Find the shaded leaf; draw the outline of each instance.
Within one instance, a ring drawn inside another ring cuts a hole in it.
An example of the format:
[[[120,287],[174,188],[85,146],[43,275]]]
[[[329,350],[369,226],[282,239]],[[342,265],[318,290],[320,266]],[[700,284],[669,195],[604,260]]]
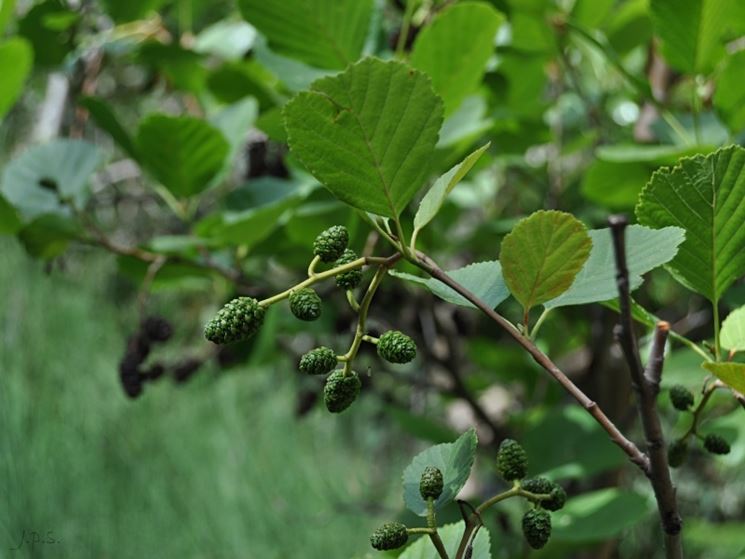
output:
[[[740,307],[729,314],[723,322],[720,333],[720,343],[723,348],[730,350],[741,351],[745,350],[745,307]]]
[[[28,42],[24,39],[15,37],[0,43],[0,81],[0,122],[20,96],[27,78],[32,68],[33,60],[33,52]]]
[[[140,19],[146,16],[148,13],[157,9],[169,0],[129,0],[125,1],[117,0],[102,0],[107,13],[117,22],[125,22]]]
[[[724,69],[717,80],[716,90],[713,101],[716,109],[732,132],[738,132],[745,128],[745,90],[742,86],[745,63],[745,51],[742,50],[730,56]]]
[[[69,217],[57,214],[46,214],[36,218],[18,232],[18,237],[26,250],[33,257],[46,260],[51,259],[63,253],[67,248],[70,241],[75,239],[82,233],[78,225]]]
[[[584,225],[570,214],[556,211],[539,211],[520,221],[502,241],[500,256],[500,260],[505,281],[510,291],[522,305],[526,313],[534,306],[555,298],[569,288],[588,258],[592,247],[592,241]]]
[[[712,373],[727,385],[741,393],[745,393],[745,363],[733,362],[703,362],[702,367]]]
[[[349,68],[343,73],[314,82],[310,91],[300,93],[286,105],[284,112],[290,147],[317,179],[342,201],[358,208],[388,217],[397,217],[425,180],[442,121],[442,106],[425,75],[399,62],[385,62],[372,58],[367,58]]]
[[[46,0],[33,6],[23,17],[18,20],[18,33],[30,42],[34,50],[33,58],[35,67],[52,66],[60,65],[73,47],[72,34],[68,32],[67,26],[76,21],[79,15],[60,0]],[[65,25],[54,25],[55,21],[67,24]]]
[[[0,235],[15,234],[21,226],[21,223],[16,211],[10,203],[0,194]]]
[[[465,529],[464,522],[442,525],[444,526],[438,528],[438,533],[449,556],[455,557],[463,534]],[[439,555],[428,537],[422,536],[415,542],[407,547],[398,559],[439,559]],[[482,528],[478,532],[473,542],[473,553],[469,557],[472,559],[491,559],[490,538],[488,529]]]
[[[616,297],[618,292],[615,276],[615,259],[610,228],[588,231],[592,241],[592,248],[588,259],[568,290],[558,297],[545,303],[546,308],[601,302]],[[638,225],[630,225],[626,231],[627,261],[631,291],[637,288],[643,283],[642,275],[670,261],[676,254],[685,237],[684,230],[678,227],[667,227],[657,230]]]
[[[711,301],[717,301],[725,290],[745,272],[745,228],[741,227],[745,219],[745,149],[737,146],[729,146],[709,155],[682,159],[676,167],[658,170],[641,193],[635,212],[640,223],[655,228],[672,225],[685,229],[686,237],[675,257],[667,266],[677,279],[687,287],[705,296]]]
[[[418,454],[407,467],[403,474],[404,498],[407,508],[419,516],[427,516],[427,504],[420,495],[419,488],[422,473],[427,466],[437,467],[443,474],[444,486],[442,494],[435,502],[435,508],[438,509],[453,500],[466,482],[469,476],[474,461],[477,442],[476,434],[474,428],[461,435],[454,443],[445,443],[433,446]]]
[[[136,141],[137,149],[144,165],[158,181],[176,196],[188,197],[199,193],[209,186],[210,182],[220,171],[231,148],[219,130],[201,119],[187,116],[178,117],[156,114],[148,117],[140,124]]]
[[[468,266],[447,272],[447,275],[465,287],[494,309],[502,302],[510,296],[502,275],[501,264],[497,261],[486,261],[468,265]],[[450,303],[466,307],[475,308],[470,302],[448,286],[433,278],[424,278],[392,270],[388,273],[394,276],[427,287],[433,294]]]
[[[137,149],[130,134],[121,123],[109,104],[96,97],[84,97],[78,103],[86,109],[87,109],[97,126],[109,134],[116,144],[128,155],[138,161]]]

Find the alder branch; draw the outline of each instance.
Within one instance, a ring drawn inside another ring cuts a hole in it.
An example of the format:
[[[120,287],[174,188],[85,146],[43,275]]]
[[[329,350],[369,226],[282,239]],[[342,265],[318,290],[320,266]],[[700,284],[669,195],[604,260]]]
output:
[[[646,441],[650,467],[647,474],[653,488],[665,537],[666,558],[671,559],[683,558],[681,537],[682,521],[677,507],[676,492],[671,480],[666,448],[660,420],[656,406],[656,397],[659,390],[659,383],[664,357],[664,347],[669,327],[668,323],[660,322],[657,326],[651,356],[646,373],[642,365],[633,329],[629,277],[626,260],[625,231],[628,221],[625,216],[611,216],[608,221],[611,228],[616,264],[616,279],[619,295],[620,319],[615,331],[628,365],[633,389],[637,397],[637,405]]]

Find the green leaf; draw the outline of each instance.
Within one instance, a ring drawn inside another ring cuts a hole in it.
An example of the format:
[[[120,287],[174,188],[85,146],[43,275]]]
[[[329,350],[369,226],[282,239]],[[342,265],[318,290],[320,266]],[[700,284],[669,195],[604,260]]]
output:
[[[0,36],[5,28],[7,24],[13,16],[15,7],[15,0],[0,0]]]
[[[423,74],[399,62],[367,58],[349,68],[343,73],[314,82],[310,91],[300,93],[286,105],[284,112],[290,147],[317,179],[341,200],[355,207],[387,217],[398,217],[425,180],[442,121],[442,103],[432,90],[429,79]]]
[[[488,60],[494,51],[496,34],[499,27],[504,21],[504,17],[486,2],[458,2],[444,10],[418,34],[411,53],[411,65],[431,76],[435,91],[443,98],[446,114],[450,114],[457,109],[466,96],[476,90],[480,84]]]
[[[651,511],[647,499],[639,494],[626,490],[612,488],[595,491],[571,498],[563,509],[552,514],[552,539],[559,541],[576,542],[603,541],[617,536],[647,517]]]
[[[745,306],[732,311],[723,322],[720,333],[720,342],[721,346],[728,350],[741,351],[745,351]]]
[[[671,66],[686,73],[709,73],[724,55],[724,36],[731,16],[729,12],[730,0],[651,0],[650,8],[652,20],[657,35],[662,42],[661,49],[664,56]]]
[[[0,122],[15,103],[23,91],[23,87],[31,70],[33,61],[33,52],[28,42],[21,38],[15,37],[0,44],[0,81]]]
[[[130,134],[121,123],[109,104],[98,98],[94,97],[84,97],[78,103],[86,109],[87,109],[97,126],[109,134],[114,141],[124,152],[135,160],[139,160],[137,150],[133,140]]]
[[[0,189],[6,198],[18,211],[25,222],[45,213],[62,213],[61,199],[71,200],[77,208],[82,208],[89,195],[89,180],[92,174],[103,163],[103,156],[100,150],[92,144],[81,140],[57,139],[45,144],[30,148],[16,158],[5,168]]]
[[[21,225],[20,220],[13,206],[0,194],[0,235],[16,234]]]
[[[469,155],[460,163],[451,168],[450,170],[438,178],[421,201],[417,212],[414,218],[414,229],[415,235],[425,227],[428,223],[432,221],[439,211],[446,198],[455,187],[465,176],[476,163],[481,156],[491,146],[489,142]]]
[[[199,193],[209,186],[210,182],[220,171],[231,148],[219,130],[201,119],[187,116],[178,117],[156,114],[148,117],[141,123],[137,134],[136,145],[143,164],[159,182],[175,195],[181,197],[188,197]]]
[[[233,21],[221,20],[200,32],[195,39],[194,46],[195,51],[204,54],[210,54],[228,60],[240,60],[253,46],[256,35],[256,31],[254,27],[242,21]]]
[[[614,163],[597,159],[592,162],[583,175],[581,189],[582,193],[586,199],[600,206],[613,210],[622,210],[633,208],[643,187],[649,179],[653,171],[649,166],[643,163],[635,162]]]
[[[745,228],[741,227],[745,219],[745,149],[737,146],[729,146],[709,155],[682,159],[676,167],[662,169],[656,172],[641,194],[635,211],[640,223],[656,228],[672,225],[682,227],[687,234],[675,258],[667,266],[676,278],[687,287],[707,297],[714,303],[728,287],[745,272]]]
[[[33,59],[36,67],[47,67],[60,65],[73,47],[72,33],[66,28],[61,28],[55,23],[64,22],[68,24],[78,18],[79,14],[69,8],[60,0],[47,0],[36,4],[18,21],[17,29],[19,34],[29,41],[33,47]]]
[[[556,211],[539,211],[520,221],[502,241],[500,259],[506,284],[511,292],[522,305],[526,314],[534,306],[550,300],[568,290],[590,255],[592,245],[592,241],[584,225],[570,214]]]
[[[58,214],[46,214],[36,218],[18,232],[18,237],[26,250],[33,257],[46,260],[51,259],[63,253],[71,241],[81,235],[80,227],[71,218]]]
[[[270,47],[277,52],[297,59],[318,68],[341,69],[358,59],[362,51],[370,26],[373,8],[373,0],[286,0],[282,2],[268,2],[264,0],[238,0],[242,16],[268,39]]]
[[[568,290],[558,297],[545,303],[546,308],[601,302],[619,296],[615,276],[615,261],[610,228],[588,231],[593,243],[590,256]],[[678,227],[667,227],[657,230],[638,225],[630,225],[626,231],[626,243],[630,285],[632,291],[643,284],[642,275],[670,261],[676,254],[685,237],[684,230]]]
[[[156,10],[168,0],[129,0],[125,1],[117,0],[102,0],[107,13],[117,22],[126,22],[143,18],[150,12]]]
[[[477,441],[475,430],[471,429],[462,435],[454,443],[445,443],[433,446],[418,454],[407,467],[403,474],[404,498],[407,508],[419,516],[427,516],[427,504],[422,498],[419,491],[419,486],[422,473],[427,466],[437,467],[443,474],[444,486],[442,494],[435,502],[436,510],[450,502],[455,498],[468,479],[475,457]]]
[[[496,308],[499,304],[509,297],[509,291],[504,282],[500,263],[496,261],[483,261],[485,262],[474,263],[458,269],[447,272],[447,275],[465,287],[485,302],[492,308]],[[423,285],[438,297],[450,303],[471,308],[476,308],[469,301],[448,286],[433,278],[424,278],[406,273],[390,270],[389,273],[394,276],[411,282]]]
[[[733,362],[703,362],[702,367],[712,373],[727,385],[739,392],[745,393],[745,363]]]
[[[745,88],[742,87],[743,71],[745,67],[745,50],[741,50],[729,57],[726,65],[717,81],[716,90],[713,101],[715,107],[731,131],[736,133],[745,128]]]
[[[438,528],[438,533],[450,557],[455,557],[466,526],[461,522],[444,525]],[[407,547],[398,559],[440,559],[439,555],[428,537],[422,536],[415,542]],[[490,545],[490,541],[489,530],[482,528],[478,532],[473,542],[473,553],[469,557],[472,559],[492,559]]]

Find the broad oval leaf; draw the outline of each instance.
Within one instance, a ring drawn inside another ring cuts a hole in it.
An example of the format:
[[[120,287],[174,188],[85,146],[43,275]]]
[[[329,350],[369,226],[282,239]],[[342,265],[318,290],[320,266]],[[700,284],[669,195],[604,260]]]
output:
[[[738,278],[745,273],[745,228],[741,226],[745,220],[745,149],[738,146],[729,146],[709,155],[684,158],[674,168],[664,168],[656,172],[641,193],[635,210],[639,222],[650,227],[678,226],[685,230],[686,237],[675,258],[666,265],[679,281],[689,288],[703,295],[713,302]]]
[[[0,44],[0,82],[0,122],[22,93],[24,84],[32,68],[33,54],[31,46],[25,39],[14,37]]]
[[[427,516],[427,504],[420,495],[419,488],[422,473],[427,466],[437,467],[443,474],[444,486],[442,494],[435,502],[435,508],[438,509],[453,500],[466,482],[474,462],[477,442],[477,438],[474,428],[461,435],[454,443],[445,443],[433,446],[418,454],[403,472],[404,501],[408,509],[420,516]]]
[[[448,195],[470,170],[489,147],[490,142],[468,155],[461,163],[454,166],[448,171],[438,178],[420,202],[419,208],[414,218],[414,227],[415,235],[429,223],[436,216],[445,200]]]
[[[300,93],[287,104],[284,111],[290,147],[316,178],[341,200],[355,207],[387,217],[397,217],[422,185],[427,175],[442,121],[442,103],[432,90],[429,78],[399,61],[386,62],[368,57],[337,76],[324,78],[313,83],[310,91]]]
[[[738,392],[745,393],[745,363],[733,362],[703,362],[702,367],[712,373],[723,382]]]
[[[728,350],[741,351],[745,350],[745,305],[731,312],[722,323],[720,334],[720,342],[721,346]]]
[[[459,269],[448,271],[447,275],[465,287],[492,308],[496,308],[499,304],[508,298],[510,293],[504,281],[500,263],[496,261],[486,261],[471,264]],[[406,273],[390,270],[390,274],[405,280],[422,285],[429,289],[433,294],[447,302],[461,306],[475,308],[473,304],[451,288],[438,280],[433,278],[425,278]]]
[[[609,228],[588,231],[592,241],[592,248],[588,259],[568,290],[556,298],[545,303],[545,308],[551,308],[605,301],[617,297],[618,291],[615,275],[615,260],[610,230]],[[630,225],[626,231],[627,259],[631,291],[637,288],[643,283],[642,275],[670,261],[676,254],[685,237],[685,231],[678,227],[667,227],[657,230],[638,225]]]
[[[463,522],[444,525],[438,528],[438,533],[449,556],[455,558],[460,542],[465,530],[465,526]],[[415,542],[406,548],[403,553],[399,556],[399,559],[441,559],[438,553],[427,536],[422,536]],[[473,541],[473,547],[472,554],[468,556],[472,559],[491,559],[490,538],[488,529],[482,528],[478,532]]]
[[[318,68],[341,69],[358,59],[363,49],[370,25],[373,8],[373,0],[285,0],[281,3],[262,0],[239,0],[238,4],[244,18],[261,32],[269,40],[269,46],[277,52],[304,62]]]
[[[568,290],[590,255],[592,241],[584,225],[569,213],[555,211],[539,211],[520,221],[502,241],[500,257],[504,278],[509,290],[522,305],[526,313],[534,306],[550,300]]]
[[[450,114],[459,107],[463,100],[479,86],[488,60],[494,51],[496,34],[499,27],[504,21],[504,16],[487,3],[466,1],[455,4],[445,9],[428,25],[418,34],[411,53],[411,64],[426,73],[432,78],[435,91],[443,98],[446,114]]]
[[[136,138],[137,151],[143,164],[161,184],[176,196],[186,197],[198,194],[209,186],[211,180],[220,172],[230,149],[229,144],[218,129],[201,119],[188,116],[175,117],[161,114],[155,114],[146,118],[140,125]]]
[[[64,213],[60,198],[71,200],[80,209],[89,196],[89,180],[92,174],[103,163],[103,156],[100,150],[92,144],[83,140],[57,139],[48,143],[30,148],[16,158],[5,168],[0,189],[5,197],[18,211],[25,222],[47,213]]]

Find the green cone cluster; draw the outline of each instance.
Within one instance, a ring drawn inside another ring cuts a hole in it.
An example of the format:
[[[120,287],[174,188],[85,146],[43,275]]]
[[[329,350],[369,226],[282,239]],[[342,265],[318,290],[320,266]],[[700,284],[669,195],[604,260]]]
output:
[[[519,443],[511,439],[504,439],[500,445],[497,455],[497,468],[501,476],[507,481],[512,481],[522,479],[526,476],[528,463],[526,452]]]
[[[724,455],[730,453],[730,445],[724,438],[716,434],[707,434],[704,439],[704,448],[709,452],[713,454]]]
[[[325,346],[321,346],[306,353],[300,358],[299,367],[300,372],[310,375],[323,375],[329,373],[335,368],[337,361],[335,352],[331,349]]]
[[[291,311],[298,319],[305,321],[313,321],[318,319],[321,314],[321,307],[322,301],[316,292],[310,288],[302,288],[291,293],[289,297],[289,303]]]
[[[333,262],[340,258],[347,247],[349,240],[349,235],[347,230],[344,226],[335,225],[324,231],[317,236],[313,244],[313,251],[314,255],[319,257],[322,262],[327,263]]]
[[[378,355],[383,359],[389,362],[401,364],[410,362],[416,357],[416,345],[413,339],[399,331],[395,330],[391,330],[384,333],[380,338],[377,347]]]
[[[682,466],[686,459],[688,454],[688,447],[687,440],[683,439],[678,439],[669,444],[667,455],[669,467],[676,468]]]
[[[529,545],[534,549],[540,549],[545,546],[549,539],[551,534],[551,518],[548,512],[540,508],[532,509],[525,513],[522,520],[522,528],[524,536]]]
[[[356,372],[351,371],[345,376],[343,370],[335,370],[327,379],[324,388],[324,402],[328,410],[333,413],[340,413],[349,407],[359,395],[361,387],[361,381]]]
[[[538,503],[542,508],[551,511],[556,511],[561,509],[565,504],[567,499],[567,495],[564,489],[558,484],[544,477],[537,477],[523,481],[521,485],[524,490],[532,493],[544,495],[550,495],[550,499],[542,500]]]
[[[670,388],[669,394],[671,402],[674,408],[681,411],[686,411],[694,404],[694,394],[684,386],[679,384],[676,384]]]
[[[390,550],[397,549],[405,545],[408,540],[408,533],[405,525],[397,522],[389,522],[380,527],[371,535],[370,540],[372,547],[377,550]]]
[[[258,300],[248,297],[239,297],[226,304],[206,326],[204,332],[206,338],[210,341],[217,344],[226,344],[247,339],[254,335],[262,325],[265,313],[264,308],[260,306]]]
[[[346,290],[351,290],[356,288],[361,283],[362,277],[362,272],[360,269],[356,269],[341,273],[335,276],[336,284],[340,287]],[[345,249],[343,253],[336,261],[334,265],[335,267],[350,263],[358,258],[357,254],[352,249]]]
[[[438,499],[442,493],[444,484],[442,472],[438,468],[431,466],[427,466],[424,470],[421,477],[419,489],[421,497],[425,500],[429,498]]]

